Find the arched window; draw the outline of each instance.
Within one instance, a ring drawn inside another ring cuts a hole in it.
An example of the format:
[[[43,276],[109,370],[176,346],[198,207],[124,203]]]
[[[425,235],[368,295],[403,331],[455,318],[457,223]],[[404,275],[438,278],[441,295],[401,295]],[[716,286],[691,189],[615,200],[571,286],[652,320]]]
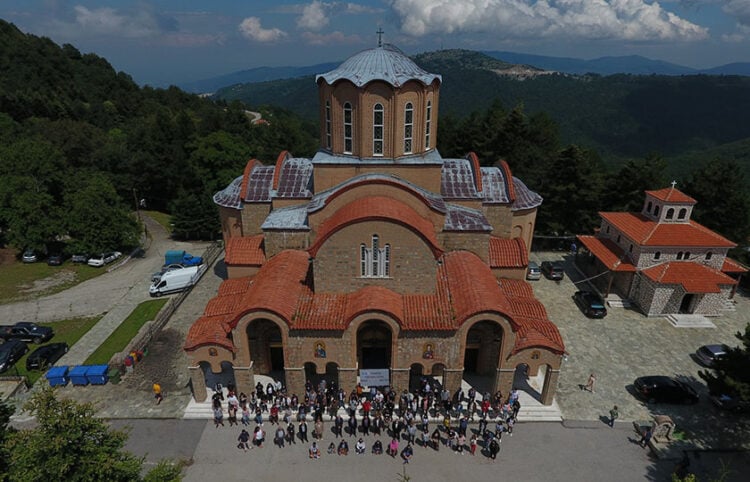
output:
[[[373,156],[383,156],[383,150],[384,112],[382,104],[378,103],[373,106]]]
[[[617,241],[617,243],[620,243],[621,241],[621,235],[618,234]]]
[[[689,252],[685,252],[683,259],[685,260],[689,260],[690,258],[691,253]]]
[[[352,111],[352,107],[350,103],[346,102],[343,107],[344,121],[344,153],[349,154],[353,153],[353,132]]]
[[[653,258],[655,260],[659,260],[660,258],[661,254],[658,250],[656,253],[655,251]]]
[[[659,207],[658,205],[654,207],[654,216],[658,216],[659,214]]]
[[[685,208],[681,208],[678,214],[678,219],[683,220],[681,219],[685,219],[687,213],[687,209]]]
[[[669,208],[666,213],[666,219],[673,219],[674,215],[674,208]]]
[[[332,140],[331,123],[331,106],[330,101],[327,100],[325,104],[325,118],[326,140],[326,145],[327,149],[331,149]]]
[[[652,207],[652,203],[650,200],[647,205],[647,212],[649,212],[650,214]]]
[[[683,258],[683,252],[678,252],[676,258],[678,260],[682,260]]]
[[[411,154],[413,149],[413,106],[411,102],[407,102],[405,106],[404,119],[404,154]]]
[[[610,226],[608,225],[606,229],[606,233],[609,234],[610,232]]]
[[[629,252],[632,253],[633,249],[633,244],[630,244],[629,248]]]
[[[425,149],[426,151],[431,149],[431,113],[432,107],[431,100],[427,100],[426,110],[425,133]]]
[[[705,256],[706,261],[707,260],[711,260],[712,256],[712,252],[707,252]]]
[[[390,244],[385,244],[384,248],[380,248],[378,235],[374,234],[371,239],[371,247],[369,248],[364,244],[360,244],[360,277],[372,277],[385,278],[390,277],[390,271],[391,249]]]

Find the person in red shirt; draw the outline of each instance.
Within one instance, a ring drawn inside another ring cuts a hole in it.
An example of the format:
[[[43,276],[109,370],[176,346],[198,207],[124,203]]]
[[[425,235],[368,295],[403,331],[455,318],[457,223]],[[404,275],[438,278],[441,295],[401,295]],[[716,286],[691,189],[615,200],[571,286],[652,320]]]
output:
[[[371,410],[371,403],[369,400],[365,400],[362,405],[364,416],[369,416],[369,414]]]

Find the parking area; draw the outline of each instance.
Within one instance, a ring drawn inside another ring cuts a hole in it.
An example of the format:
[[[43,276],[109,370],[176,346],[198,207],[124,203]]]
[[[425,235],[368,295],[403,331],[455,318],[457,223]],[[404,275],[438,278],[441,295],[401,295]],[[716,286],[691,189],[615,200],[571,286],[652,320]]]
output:
[[[696,445],[718,449],[738,446],[738,441],[746,447],[750,447],[750,417],[743,417],[719,411],[710,403],[706,386],[698,373],[704,368],[694,361],[692,354],[703,344],[723,343],[736,347],[738,340],[733,336],[750,322],[750,301],[744,293],[738,292],[736,296],[736,310],[726,312],[723,316],[711,319],[717,328],[675,328],[664,318],[647,318],[635,310],[609,307],[605,319],[589,319],[583,315],[572,299],[575,290],[588,288],[581,274],[574,268],[571,257],[561,253],[533,252],[530,258],[539,263],[548,260],[565,260],[565,278],[559,283],[544,278],[531,283],[538,298],[544,303],[550,318],[559,327],[569,354],[563,365],[556,398],[565,420],[603,420],[613,405],[618,405],[621,421],[651,419],[652,414],[663,414],[671,416],[679,428],[687,431]],[[686,381],[697,390],[701,398],[699,404],[686,406],[661,404],[650,406],[633,396],[632,385],[635,378],[648,375],[667,375]],[[580,390],[580,386],[586,383],[590,373],[596,373],[595,393]]]

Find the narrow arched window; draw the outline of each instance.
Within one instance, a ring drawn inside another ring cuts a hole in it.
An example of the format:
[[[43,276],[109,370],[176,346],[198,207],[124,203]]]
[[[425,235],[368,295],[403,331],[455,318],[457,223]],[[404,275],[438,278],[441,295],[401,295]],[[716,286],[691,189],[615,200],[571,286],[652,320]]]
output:
[[[658,205],[654,207],[654,216],[658,216],[659,214],[659,207]]]
[[[674,210],[673,208],[669,208],[666,213],[666,219],[673,219],[674,215]]]
[[[386,278],[390,276],[391,245],[387,244],[381,249],[378,235],[374,234],[371,239],[371,246],[367,247],[364,243],[360,245],[360,277],[366,277]]]
[[[607,234],[611,233],[610,232],[610,226],[607,226],[606,231]]]
[[[632,253],[633,249],[633,244],[630,244],[629,248],[629,252]]]
[[[383,156],[383,136],[384,112],[382,104],[378,103],[373,107],[373,155],[378,156]]]
[[[411,154],[413,147],[413,106],[411,102],[407,102],[405,106],[404,119],[404,154]]]
[[[621,241],[621,235],[618,235],[617,239],[617,243],[620,243]]]
[[[681,208],[678,214],[678,219],[683,220],[681,219],[685,219],[687,213],[687,209],[685,208]]]
[[[330,101],[327,100],[325,104],[325,116],[326,148],[330,150],[332,142],[331,119],[331,106]]]
[[[431,150],[431,115],[432,107],[431,100],[427,101],[426,109],[425,132],[425,150]]]
[[[352,111],[352,107],[350,103],[346,102],[343,107],[344,121],[344,153],[349,154],[353,153],[353,132]]]
[[[689,260],[690,258],[691,253],[689,252],[685,252],[684,257],[683,259],[685,260]]]
[[[390,275],[390,251],[391,249],[390,244],[386,244],[384,248],[383,265],[383,276],[385,277],[389,277]]]
[[[676,258],[678,260],[682,260],[683,258],[683,252],[678,252]]]
[[[655,251],[653,258],[655,260],[659,260],[660,258],[661,254],[658,250],[656,253]]]
[[[368,251],[365,244],[363,242],[360,246],[360,276],[364,277],[367,276],[368,258]]]
[[[711,260],[712,256],[712,252],[707,252],[705,256],[706,261],[707,260]]]
[[[647,205],[647,212],[649,212],[650,214],[652,207],[652,203],[650,200]]]

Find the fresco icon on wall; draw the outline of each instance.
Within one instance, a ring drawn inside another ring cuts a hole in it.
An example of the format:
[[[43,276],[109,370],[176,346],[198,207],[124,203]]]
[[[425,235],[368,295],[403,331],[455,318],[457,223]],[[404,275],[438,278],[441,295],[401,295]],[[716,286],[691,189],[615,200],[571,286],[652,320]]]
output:
[[[431,343],[426,343],[424,346],[423,355],[423,359],[433,359],[434,357],[434,351],[433,344]]]
[[[326,358],[327,356],[326,352],[325,345],[324,343],[320,341],[316,343],[314,356],[316,357],[314,358]]]

